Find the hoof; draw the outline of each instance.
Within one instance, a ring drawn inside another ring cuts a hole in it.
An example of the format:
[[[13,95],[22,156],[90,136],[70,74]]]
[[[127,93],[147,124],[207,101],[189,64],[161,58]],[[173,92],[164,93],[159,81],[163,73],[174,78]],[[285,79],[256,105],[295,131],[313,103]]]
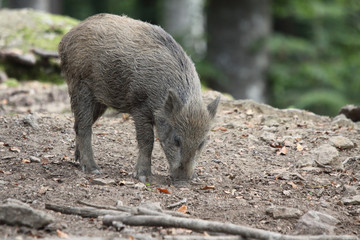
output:
[[[150,182],[150,180],[151,174],[146,174],[148,175],[142,174],[140,174],[135,171],[133,174],[133,177],[144,183],[149,182]]]
[[[82,166],[82,171],[86,173],[99,175],[100,174],[102,173],[99,167],[91,168],[87,168],[84,166]]]

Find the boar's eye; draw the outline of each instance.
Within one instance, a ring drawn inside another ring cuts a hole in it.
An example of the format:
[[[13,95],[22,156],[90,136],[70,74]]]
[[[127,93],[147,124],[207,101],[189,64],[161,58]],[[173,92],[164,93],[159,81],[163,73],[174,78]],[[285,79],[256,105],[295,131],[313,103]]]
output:
[[[174,142],[176,147],[180,147],[181,145],[181,140],[179,136],[174,136]]]

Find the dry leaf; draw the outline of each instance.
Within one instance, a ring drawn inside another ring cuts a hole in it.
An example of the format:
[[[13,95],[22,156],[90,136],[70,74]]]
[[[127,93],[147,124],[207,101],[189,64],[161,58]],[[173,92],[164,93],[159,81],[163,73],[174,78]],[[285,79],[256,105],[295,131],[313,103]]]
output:
[[[202,190],[215,189],[215,186],[213,185],[208,185],[206,186],[205,186],[201,188]]]
[[[15,152],[20,153],[20,149],[17,147],[11,147],[9,148],[11,152]]]
[[[39,191],[39,194],[45,194],[46,192],[49,188],[49,187],[42,186]]]
[[[302,151],[303,149],[303,147],[299,144],[297,144],[297,151]]]
[[[277,153],[277,155],[286,155],[287,153],[287,149],[285,146],[281,148]]]
[[[186,205],[182,205],[181,207],[177,209],[177,212],[180,212],[186,214],[187,212],[187,206]]]
[[[57,232],[57,236],[60,238],[63,238],[68,239],[69,237],[69,235],[59,230],[55,231]]]
[[[157,188],[157,190],[161,193],[163,193],[170,194],[169,190],[165,188]]]
[[[293,182],[291,181],[286,184],[288,184],[292,186],[293,189],[294,187],[294,189],[299,187]]]
[[[103,132],[101,133],[96,133],[96,135],[101,136],[105,136],[109,134],[107,132]]]
[[[122,121],[125,121],[129,119],[130,115],[131,114],[126,113],[122,113]]]
[[[32,162],[28,159],[24,159],[23,158],[22,163],[29,163]]]
[[[254,113],[252,109],[248,109],[246,112],[246,115],[254,115]]]

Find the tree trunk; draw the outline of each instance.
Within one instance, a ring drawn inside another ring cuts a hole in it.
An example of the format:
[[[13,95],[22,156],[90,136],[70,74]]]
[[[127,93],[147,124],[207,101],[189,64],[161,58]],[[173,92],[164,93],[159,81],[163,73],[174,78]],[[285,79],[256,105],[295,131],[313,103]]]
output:
[[[225,1],[209,0],[208,9],[207,25],[208,35],[208,57],[212,64],[213,64],[225,74],[226,79],[220,82],[215,80],[209,84],[210,86],[229,93],[236,98],[248,99],[252,99],[259,102],[266,102],[266,72],[269,62],[266,47],[266,40],[270,33],[271,25],[270,9],[271,5],[271,0],[229,0]]]
[[[8,4],[10,8],[30,8],[46,12],[55,13],[61,13],[62,7],[62,1],[60,0],[13,0],[9,0]]]
[[[204,0],[165,0],[164,3],[164,10],[163,23],[165,30],[169,32],[185,49],[193,58],[200,58],[205,55],[206,47],[206,42],[204,38],[205,24],[205,18],[203,13],[205,2]]]

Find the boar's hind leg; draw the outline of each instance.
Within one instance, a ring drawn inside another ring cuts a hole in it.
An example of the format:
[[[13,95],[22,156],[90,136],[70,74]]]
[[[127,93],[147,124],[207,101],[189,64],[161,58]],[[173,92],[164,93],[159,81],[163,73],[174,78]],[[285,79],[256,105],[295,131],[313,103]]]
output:
[[[139,155],[133,176],[143,182],[147,181],[151,174],[151,156],[153,148],[154,138],[153,124],[151,120],[147,117],[141,114],[132,114],[135,123],[137,139],[139,150]]]
[[[80,164],[83,170],[90,173],[100,173],[99,168],[96,163],[94,159],[93,152],[91,144],[92,132],[92,124],[103,114],[106,109],[106,106],[96,102],[92,93],[89,88],[85,85],[81,85],[79,88],[72,92],[71,97],[71,107],[74,114],[75,120],[74,126],[76,134],[76,144],[75,159],[80,161]]]

